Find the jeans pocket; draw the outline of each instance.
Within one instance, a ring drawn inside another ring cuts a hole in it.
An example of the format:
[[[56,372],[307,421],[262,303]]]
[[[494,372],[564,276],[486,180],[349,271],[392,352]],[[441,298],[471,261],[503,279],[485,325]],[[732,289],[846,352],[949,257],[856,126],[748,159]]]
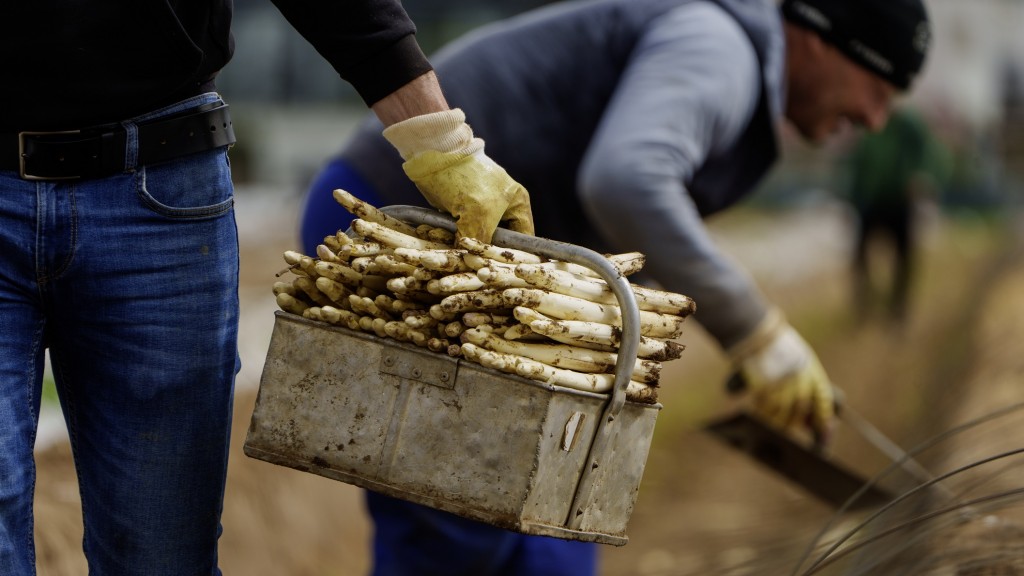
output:
[[[136,172],[139,196],[146,208],[162,217],[191,220],[213,218],[228,213],[233,205],[233,188],[226,148],[190,155],[170,161],[141,167]]]

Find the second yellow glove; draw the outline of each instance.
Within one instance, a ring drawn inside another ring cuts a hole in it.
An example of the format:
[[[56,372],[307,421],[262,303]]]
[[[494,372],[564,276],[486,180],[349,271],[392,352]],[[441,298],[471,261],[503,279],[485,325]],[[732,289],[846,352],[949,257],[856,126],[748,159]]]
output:
[[[474,137],[461,111],[456,109],[416,117],[390,126],[382,133],[397,149],[405,161],[403,169],[431,205],[449,213],[457,219],[458,234],[489,242],[495,229],[504,221],[511,230],[528,234],[535,233],[528,191],[485,154],[483,140]]]
[[[780,428],[794,428],[807,427],[819,441],[827,441],[835,424],[835,391],[817,356],[803,338],[788,324],[777,310],[773,310],[752,336],[732,349],[730,353],[745,384],[755,412],[770,423]]]

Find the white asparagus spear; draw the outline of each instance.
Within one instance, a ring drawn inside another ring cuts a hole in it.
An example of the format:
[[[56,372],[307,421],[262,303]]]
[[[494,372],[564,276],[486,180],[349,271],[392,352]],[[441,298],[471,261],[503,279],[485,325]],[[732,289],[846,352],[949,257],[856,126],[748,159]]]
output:
[[[518,307],[513,310],[515,318],[530,327],[534,331],[559,342],[586,347],[597,346],[604,350],[617,350],[621,342],[622,328],[602,323],[555,319],[544,315],[530,308]],[[677,359],[681,356],[684,346],[676,342],[641,336],[637,354],[638,358],[654,360],[662,362]]]
[[[341,262],[347,260],[348,256],[342,252],[343,247],[354,242],[354,240],[342,231],[339,231],[333,235],[325,236],[322,243],[334,253],[335,257],[334,261]]]
[[[412,236],[416,236],[416,228],[400,220],[386,214],[370,204],[357,198],[345,190],[337,189],[333,191],[333,198],[351,213],[361,219],[383,225],[393,230]]]
[[[562,294],[572,296],[599,303],[617,305],[618,301],[610,286],[601,279],[590,279],[564,271],[531,264],[519,264],[514,269],[515,275],[532,285]],[[696,310],[693,300],[683,295],[630,284],[639,309],[674,315],[689,316]]]
[[[517,323],[510,326],[500,334],[508,340],[545,340],[546,338],[539,334],[533,331],[529,325],[522,323]]]
[[[317,276],[325,276],[348,286],[358,286],[364,276],[354,270],[346,264],[334,262],[317,261],[314,266],[314,270]]]
[[[387,279],[386,283],[386,288],[397,294],[410,294],[416,292],[428,292],[427,287],[430,281],[423,281],[418,279],[414,276],[404,276]]]
[[[310,305],[303,301],[287,293],[282,292],[275,296],[277,305],[284,311],[301,316],[303,313]]]
[[[382,318],[386,320],[393,320],[394,318],[391,314],[377,306],[375,300],[367,297],[361,297],[352,293],[348,299],[352,310],[363,315],[369,315],[378,318]]]
[[[450,248],[440,243],[423,240],[415,236],[402,233],[377,223],[355,218],[352,222],[352,229],[361,236],[371,241],[378,242],[391,248],[412,248],[428,250],[433,249],[445,249]]]
[[[379,294],[373,299],[376,306],[396,317],[401,317],[404,308],[400,309],[396,309],[395,302],[397,301],[393,297],[387,294]]]
[[[316,287],[339,308],[345,309],[349,308],[348,298],[353,293],[345,285],[330,278],[323,276],[316,279]]]
[[[507,326],[514,320],[510,314],[499,314],[479,312],[467,312],[462,317],[462,321],[467,327],[474,328],[482,325],[501,326]]]
[[[376,264],[373,256],[362,256],[358,257],[352,258],[347,263],[352,269],[361,274],[375,274],[380,272],[380,267]]]
[[[447,352],[450,345],[450,343],[447,339],[434,337],[428,339],[426,343],[426,347],[430,350],[436,352]]]
[[[640,252],[630,252],[618,254],[609,254],[605,256],[622,275],[628,276],[640,271],[643,267],[645,263],[645,255]]]
[[[283,258],[287,264],[294,266],[298,266],[302,258],[307,257],[307,256],[297,251],[291,250],[287,250],[283,252]]]
[[[354,258],[368,256],[375,256],[379,254],[388,252],[389,248],[380,242],[367,241],[369,242],[353,242],[342,247],[341,252],[342,259],[347,258]]]
[[[425,250],[399,247],[394,249],[394,256],[401,261],[417,265],[430,270],[447,273],[466,272],[472,270],[465,262],[463,258],[465,251],[456,249],[432,250]]]
[[[386,326],[388,321],[382,318],[369,317],[365,316],[363,318],[371,318],[370,325],[373,332],[378,336],[382,338],[387,337]]]
[[[578,390],[601,393],[608,393],[614,384],[615,374],[589,374],[553,367],[524,357],[487,350],[470,343],[462,343],[461,352],[466,358],[485,366],[506,372],[514,373],[533,380]],[[626,395],[628,399],[636,402],[653,403],[657,401],[657,393],[656,388],[643,383],[630,380],[627,385]]]
[[[429,306],[421,302],[406,300],[406,295],[398,295],[392,300],[391,307],[393,311],[398,314],[402,314],[408,311],[426,311],[429,307]]]
[[[339,258],[335,252],[330,248],[323,244],[321,244],[316,247],[317,257],[322,260],[334,262],[338,262]]]
[[[474,328],[484,332],[491,333],[504,337],[504,336],[509,330],[511,326],[497,326],[489,324],[483,324]],[[517,326],[520,324],[516,324]]]
[[[318,275],[314,268],[317,261],[309,256],[296,251],[289,250],[284,252],[283,256],[285,261],[292,267],[292,271],[299,275],[306,275],[314,278]]]
[[[511,341],[494,334],[475,329],[463,331],[461,338],[463,342],[467,341],[490,350],[527,357],[551,366],[589,373],[614,373],[618,355],[616,353],[599,351],[563,344]],[[647,383],[657,382],[660,377],[661,363],[648,360],[636,359],[631,378],[637,381]]]
[[[319,306],[332,305],[333,301],[329,298],[317,288],[315,281],[308,277],[297,277],[292,283],[297,289],[302,291],[312,302]]]
[[[343,246],[354,242],[351,236],[350,236],[343,230],[339,230],[334,234],[335,241],[340,245],[338,246]],[[336,249],[335,252],[339,252]]]
[[[501,266],[497,264],[482,268],[476,271],[476,275],[483,283],[492,288],[527,288],[532,286],[529,282],[524,279],[517,276],[515,269],[509,266]]]
[[[631,252],[620,254],[608,254],[603,255],[615,269],[623,276],[628,276],[641,270],[645,261],[645,256],[639,252]],[[600,279],[600,275],[595,271],[588,267],[570,262],[556,261],[548,261],[540,263],[542,267],[571,273],[577,275],[591,278]]]
[[[428,330],[438,325],[440,321],[432,316],[426,311],[410,311],[402,315],[404,322],[414,328]]]
[[[505,355],[476,346],[471,343],[465,343],[460,346],[462,355],[468,359],[489,368],[505,372],[514,373],[514,363],[510,363],[505,360]]]
[[[526,306],[547,315],[560,319],[588,321],[621,326],[621,310],[615,305],[594,303],[578,298],[537,289],[508,288],[501,293],[509,306]],[[659,338],[676,338],[682,333],[683,317],[640,310],[639,315],[641,335]]]
[[[476,272],[463,272],[445,276],[428,281],[426,285],[426,290],[432,294],[442,295],[479,290],[485,288],[485,284],[478,276]]]
[[[340,243],[335,235],[329,235],[323,238],[323,245],[332,251],[337,258],[337,253],[340,252],[342,244]]]
[[[474,329],[468,329],[461,333],[460,340],[463,344],[468,343],[496,352],[526,357],[552,366],[590,373],[606,373],[608,364],[595,361],[587,356],[586,352],[575,355],[568,351],[569,346],[561,344],[526,343],[518,341],[507,340],[486,330]]]
[[[361,316],[361,314],[358,318],[358,325],[360,330],[367,332],[373,332],[373,325],[372,327],[373,318],[369,316]]]
[[[544,260],[541,257],[531,253],[520,250],[504,247],[500,247],[485,243],[470,237],[463,237],[458,240],[458,246],[475,255],[505,263],[513,264],[524,263],[538,263]]]
[[[403,322],[397,321],[388,321],[384,326],[384,330],[387,336],[402,341],[407,341],[419,346],[426,346],[426,343],[430,336],[418,330],[414,329]]]
[[[444,325],[440,335],[449,338],[457,338],[466,330],[466,326],[460,321],[456,320],[448,323]]]
[[[553,367],[528,359],[522,358],[516,364],[516,372],[521,376],[574,389],[602,393],[608,393],[614,385],[614,374],[587,374]],[[657,402],[657,388],[634,380],[629,380],[626,389],[626,399],[635,402],[652,404]]]
[[[398,260],[393,253],[380,254],[374,257],[374,261],[380,273],[387,274],[408,276],[413,274],[418,268],[414,265]]]
[[[456,293],[448,296],[441,300],[440,307],[443,312],[454,313],[492,310],[509,308],[500,290],[486,289],[476,291]]]
[[[277,281],[273,284],[272,289],[274,295],[282,293],[286,293],[295,297],[297,289],[292,282]]]
[[[454,312],[449,312],[443,309],[440,304],[435,304],[430,306],[429,310],[429,314],[436,319],[443,322],[451,321],[457,319],[458,313]]]
[[[491,259],[480,256],[467,252],[463,257],[464,260],[469,267],[474,270],[478,270],[489,266],[497,262]]]
[[[320,311],[322,319],[332,324],[346,327],[353,330],[359,330],[359,315],[347,310],[340,309],[330,306],[323,306]]]

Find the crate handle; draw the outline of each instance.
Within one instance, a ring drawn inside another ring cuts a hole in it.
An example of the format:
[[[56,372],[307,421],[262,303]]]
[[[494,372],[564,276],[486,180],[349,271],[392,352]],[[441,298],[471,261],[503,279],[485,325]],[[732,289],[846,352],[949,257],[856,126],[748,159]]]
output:
[[[615,378],[604,420],[610,422],[617,416],[625,402],[627,388],[639,350],[640,328],[639,311],[632,290],[624,276],[603,256],[587,248],[567,243],[520,233],[498,227],[492,241],[494,245],[521,250],[554,259],[578,264],[592,269],[608,284],[618,301],[622,319],[622,334],[616,363]],[[420,225],[425,224],[456,232],[456,222],[449,216],[431,209],[405,205],[393,205],[380,208],[386,214],[407,222]]]
[[[588,464],[582,472],[565,525],[577,530],[582,522],[584,509],[595,487],[598,470],[601,466],[610,441],[612,425],[626,401],[626,391],[639,350],[640,332],[639,312],[633,291],[624,276],[603,256],[585,247],[497,228],[491,242],[498,246],[522,250],[539,255],[588,267],[597,273],[609,286],[616,297],[621,311],[622,331],[615,372],[615,380],[588,454]],[[427,208],[404,205],[394,205],[380,208],[386,214],[410,223],[431,225],[453,232],[457,230],[455,222],[450,216]]]

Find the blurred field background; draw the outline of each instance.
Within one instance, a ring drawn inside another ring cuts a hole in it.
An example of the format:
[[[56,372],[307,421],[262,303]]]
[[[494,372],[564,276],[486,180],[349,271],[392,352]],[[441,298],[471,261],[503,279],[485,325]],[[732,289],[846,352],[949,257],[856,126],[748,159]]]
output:
[[[921,112],[948,153],[949,178],[918,204],[917,266],[912,283],[910,308],[904,322],[891,322],[880,306],[866,314],[854,307],[850,265],[856,215],[842,197],[839,167],[856,133],[821,148],[808,148],[787,135],[785,159],[749,202],[708,222],[720,244],[747,266],[818,351],[827,370],[858,410],[905,448],[913,447],[947,430],[1020,402],[1024,376],[1024,263],[1022,247],[1021,193],[1024,179],[1024,40],[1014,32],[1024,20],[1024,2],[1013,0],[931,0],[936,43],[917,91],[905,103]],[[288,27],[269,2],[236,0],[236,58],[222,77],[221,88],[232,106],[240,142],[231,153],[237,181],[237,215],[242,253],[241,372],[236,397],[236,420],[221,543],[222,569],[232,575],[357,576],[367,572],[370,530],[357,488],[247,458],[241,450],[273,321],[272,285],[284,250],[297,248],[297,210],[305,185],[365,111],[348,87]],[[688,346],[681,360],[668,364],[661,391],[663,408],[625,547],[602,547],[603,576],[795,575],[821,531],[834,539],[865,518],[854,514],[833,518],[834,511],[699,431],[705,421],[732,408],[721,387],[729,366],[695,322],[680,340]],[[883,516],[869,526],[876,539],[824,569],[828,574],[1023,574],[1019,506],[1013,491],[1024,484],[1013,457],[953,475],[948,484],[975,496],[992,496],[976,518],[944,514],[891,533],[899,519]],[[38,451],[37,538],[40,574],[59,576],[86,574],[81,548],[81,519],[74,470],[56,403],[51,400],[43,414]],[[418,22],[422,44],[429,50],[473,26],[541,4],[536,1],[409,0],[406,5]],[[1024,448],[1024,428],[1015,412],[938,443],[920,454],[921,462],[937,473],[951,471],[997,453]],[[889,462],[844,428],[834,447],[835,456],[867,476],[882,470]],[[886,244],[871,247],[882,263],[892,255]],[[871,271],[881,284],[889,272],[879,264]],[[920,504],[925,512],[935,512],[939,504]]]

